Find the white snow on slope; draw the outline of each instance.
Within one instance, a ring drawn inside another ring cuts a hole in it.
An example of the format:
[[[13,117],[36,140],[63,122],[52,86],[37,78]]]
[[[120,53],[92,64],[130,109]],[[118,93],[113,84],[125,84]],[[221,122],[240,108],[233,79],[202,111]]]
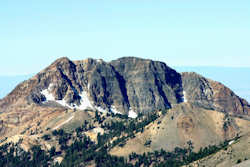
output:
[[[68,107],[72,109],[73,107],[67,104],[65,100],[64,99],[60,100],[55,100],[55,99],[52,93],[50,92],[52,87],[53,87],[53,84],[50,84],[48,88],[49,89],[45,89],[41,91],[41,95],[42,94],[45,96],[46,100],[45,102],[50,101],[54,101],[62,105],[63,106],[64,106]]]
[[[136,118],[137,117],[137,113],[136,113],[131,109],[130,108],[128,115],[128,117],[132,118]]]
[[[228,145],[232,145],[234,142],[234,140],[233,140],[229,142]]]
[[[101,107],[97,106],[93,107],[100,112],[105,113],[109,112],[105,109]]]
[[[112,105],[111,108],[111,112],[113,112],[115,114],[123,114],[117,110],[115,106]]]
[[[74,106],[73,108],[73,104],[68,105],[65,99],[59,100],[55,100],[55,98],[51,92],[51,88],[53,87],[53,84],[50,84],[48,88],[49,89],[45,89],[41,91],[41,95],[42,94],[46,97],[46,101],[45,102],[49,101],[53,101],[58,103],[62,105],[63,106],[73,109],[75,108],[81,110],[83,110],[89,108],[93,108],[93,107],[89,99],[88,98],[87,93],[86,91],[82,91],[80,95],[81,99],[80,104],[79,106],[75,105]]]
[[[45,89],[41,91],[41,95],[42,93],[46,98],[47,101],[51,101],[55,100],[53,96],[50,92],[52,87],[53,87],[53,84],[50,84],[48,88],[49,89]]]
[[[184,102],[187,102],[186,93],[187,92],[183,91]]]
[[[66,100],[65,99],[59,100],[55,100],[55,98],[51,92],[51,90],[53,86],[53,84],[50,84],[48,88],[41,91],[41,94],[45,95],[46,101],[44,102],[53,101],[63,106],[67,107],[71,109],[77,109],[81,110],[90,109],[95,109],[99,111],[99,112],[106,113],[108,112],[108,109],[104,109],[104,108],[98,106],[92,105],[92,103],[89,99],[86,91],[82,91],[79,96],[81,97],[80,104],[79,106],[78,106],[74,104],[67,104]],[[131,109],[130,108],[128,115],[128,117],[132,118],[136,118],[137,117],[137,113],[136,113]],[[119,112],[113,104],[110,109],[111,112],[115,114],[122,114],[120,111]]]
[[[182,102],[187,102],[186,93],[187,92],[183,91]]]
[[[65,106],[72,109],[75,107],[71,107],[73,106],[67,104],[67,102],[63,99],[61,100],[53,100],[56,102],[62,105],[63,106]]]
[[[86,91],[82,91],[80,95],[81,99],[80,104],[80,106],[76,106],[77,109],[83,110],[89,108],[93,108],[93,107],[87,95],[87,92]]]

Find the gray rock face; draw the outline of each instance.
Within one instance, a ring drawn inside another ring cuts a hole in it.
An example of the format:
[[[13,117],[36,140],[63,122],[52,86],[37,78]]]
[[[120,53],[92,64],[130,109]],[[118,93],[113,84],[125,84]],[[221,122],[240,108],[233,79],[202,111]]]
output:
[[[110,63],[119,76],[120,84],[121,89],[126,98],[126,100],[129,104],[131,108],[139,112],[147,112],[158,109],[165,109],[171,107],[171,104],[175,104],[181,101],[182,92],[181,75],[174,70],[168,67],[165,63],[148,60],[130,57],[128,58],[123,58],[113,61]]]
[[[171,107],[172,105],[186,101],[190,103],[193,103],[205,108],[216,109],[214,110],[242,115],[250,115],[250,106],[247,102],[236,95],[229,89],[220,83],[207,79],[195,73],[184,73],[180,74],[175,71],[162,62],[132,57],[125,57],[109,62],[105,62],[101,60],[89,59],[78,61],[72,61],[67,58],[61,58],[57,60],[48,67],[30,79],[18,85],[10,94],[0,101],[0,112],[12,110],[14,104],[30,104],[43,105],[45,101],[55,101],[67,107],[75,107],[84,108],[89,107],[117,111],[124,114],[128,114],[130,110],[139,113],[143,113],[150,112],[154,110],[163,110]],[[52,103],[48,103],[47,106]]]
[[[130,109],[138,113],[151,112],[149,111],[170,108],[171,104],[175,104],[181,101],[182,91],[181,75],[163,63],[159,62],[131,57],[123,58],[107,63],[101,60],[88,59],[83,61],[77,61],[73,62],[66,58],[59,59],[47,68],[35,76],[36,85],[27,98],[29,102],[33,102],[39,104],[43,102],[47,98],[40,92],[45,89],[50,89],[55,100],[60,100],[64,99],[68,104],[72,104],[79,105],[81,100],[80,95],[82,91],[86,91],[89,99],[94,106],[98,106],[105,109],[110,109],[113,105],[120,113],[127,113]]]

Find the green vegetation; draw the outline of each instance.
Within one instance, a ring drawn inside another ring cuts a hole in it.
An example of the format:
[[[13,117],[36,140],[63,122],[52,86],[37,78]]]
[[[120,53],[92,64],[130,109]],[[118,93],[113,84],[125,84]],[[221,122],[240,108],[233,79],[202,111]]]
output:
[[[41,137],[45,140],[46,140],[46,141],[51,139],[51,136],[49,134],[45,134],[45,135]]]
[[[114,166],[118,167],[147,166],[163,167],[168,166],[178,166],[185,165],[214,153],[228,146],[228,142],[226,141],[217,146],[210,146],[200,149],[199,152],[193,152],[193,146],[192,141],[187,141],[188,148],[180,148],[176,147],[173,152],[167,152],[162,149],[158,151],[150,152],[142,154],[131,153],[128,158],[113,156],[108,153],[110,149],[116,146],[123,147],[128,139],[135,137],[135,133],[141,133],[145,126],[156,120],[160,116],[156,113],[153,113],[142,116],[142,115],[135,119],[131,119],[118,115],[111,115],[112,117],[116,117],[120,119],[113,119],[110,121],[105,121],[105,117],[96,112],[94,121],[85,121],[83,125],[75,129],[73,133],[68,133],[61,129],[52,131],[52,137],[49,133],[41,137],[46,140],[56,139],[60,148],[59,152],[54,146],[49,151],[42,150],[40,146],[34,146],[27,152],[22,149],[18,144],[6,144],[0,147],[0,163],[2,167],[15,166],[20,166],[24,167],[35,166],[44,167],[49,166],[62,167],[95,165],[98,167],[109,167]],[[83,133],[94,128],[93,122],[98,122],[105,131],[103,134],[98,133],[97,138],[97,143],[91,141],[89,137]],[[65,157],[60,164],[52,162],[57,156]],[[145,145],[150,148],[151,140],[146,140]],[[116,140],[113,140],[115,136]]]

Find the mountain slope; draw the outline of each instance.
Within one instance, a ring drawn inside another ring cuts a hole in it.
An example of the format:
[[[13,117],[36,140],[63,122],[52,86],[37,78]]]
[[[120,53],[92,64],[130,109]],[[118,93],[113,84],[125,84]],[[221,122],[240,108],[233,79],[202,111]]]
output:
[[[131,57],[121,58],[108,63],[101,60],[88,59],[80,61],[72,61],[64,57],[59,59],[30,79],[21,83],[8,95],[4,98],[0,100],[0,113],[6,113],[0,117],[7,124],[20,124],[28,119],[29,115],[36,115],[36,111],[45,111],[50,112],[55,110],[70,109],[92,109],[104,112],[110,111],[116,113],[126,114],[134,118],[139,113],[145,113],[157,110],[164,110],[169,108],[173,105],[187,101],[191,103],[199,104],[200,106],[219,111],[236,114],[243,116],[249,115],[250,106],[246,101],[235,95],[232,91],[221,84],[207,79],[195,73],[185,73],[179,74],[164,63],[150,60]]]
[[[82,106],[82,109],[89,107],[106,110],[118,111],[125,114],[129,112],[130,110],[136,113],[147,112],[157,109],[164,109],[169,108],[171,104],[175,104],[179,102],[182,95],[181,78],[180,74],[169,68],[164,63],[135,58],[125,58],[108,63],[98,60],[89,59],[82,61],[77,61],[73,62],[66,58],[62,58],[57,60],[51,65],[33,77],[31,79],[20,84],[6,97],[0,102],[1,109],[7,111],[9,110],[8,106],[16,104],[20,99],[27,104],[33,104],[40,105],[49,100],[53,100],[62,103],[66,106],[71,107],[76,107],[80,108],[81,104],[90,101],[93,103],[86,106]],[[82,98],[83,95],[85,99]]]
[[[134,119],[139,125],[143,119],[152,121],[140,128],[141,132],[135,131],[134,137],[130,138],[130,134],[114,133],[118,136],[102,145],[108,145],[114,140],[126,138],[126,143],[115,145],[109,150],[109,154],[127,156],[132,152],[141,153],[163,149],[171,151],[178,147],[185,148],[191,143],[196,151],[203,147],[229,140],[239,135],[244,135],[249,132],[249,125],[250,105],[243,99],[234,94],[231,90],[220,83],[203,77],[195,73],[179,73],[169,67],[165,63],[132,57],[127,57],[107,62],[101,60],[89,59],[78,61],[72,61],[65,57],[57,60],[49,66],[28,80],[21,83],[8,95],[0,101],[0,143],[25,138],[26,143],[43,143],[45,149],[54,143],[49,143],[41,139],[44,134],[51,133],[55,130],[62,128],[71,133],[76,128],[90,122],[84,133],[96,142],[98,138],[98,133],[104,134],[109,132],[108,128],[114,120],[127,126]],[[115,118],[111,114],[119,114],[125,121]],[[153,121],[147,115],[153,113],[157,116]],[[102,113],[100,117],[97,113]]]
[[[186,96],[187,101],[201,105],[202,107],[211,108],[219,111],[233,114],[237,115],[249,115],[250,111],[250,106],[247,102],[247,101],[241,98],[234,94],[230,89],[226,87],[222,84],[218,82],[207,79],[195,73],[191,73],[184,72],[182,75],[183,88]]]
[[[245,167],[249,166],[250,162],[249,163],[250,151],[250,147],[248,147],[250,140],[250,134],[248,133],[242,137],[235,141],[231,141],[231,142],[228,147],[219,151],[216,153],[196,161],[192,163],[187,165],[187,167],[192,166],[201,166],[212,167],[216,166],[221,167],[227,167],[231,166],[236,167]]]
[[[237,136],[243,135],[249,132],[250,125],[249,121],[233,117],[227,114],[213,110],[204,109],[194,104],[187,102],[175,105],[172,109],[168,110],[166,114],[162,115],[156,120],[144,128],[144,131],[140,133],[137,133],[133,139],[127,141],[123,147],[118,146],[112,149],[110,153],[113,155],[122,156],[127,156],[133,152],[142,154],[145,152],[153,152],[162,149],[169,151],[173,151],[176,147],[183,148],[189,147],[187,143],[191,141],[193,147],[195,151],[199,151],[200,147],[206,147],[210,145],[218,145],[226,140],[230,140]],[[150,141],[150,144],[146,145],[147,141]]]

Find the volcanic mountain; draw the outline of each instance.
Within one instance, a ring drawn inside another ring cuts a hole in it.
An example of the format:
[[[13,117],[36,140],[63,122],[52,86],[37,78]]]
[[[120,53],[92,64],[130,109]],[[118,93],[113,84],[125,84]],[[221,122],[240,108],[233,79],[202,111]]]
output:
[[[232,91],[221,83],[208,79],[198,74],[189,72],[179,73],[162,62],[132,57],[126,57],[108,62],[101,60],[89,59],[78,61],[72,61],[65,57],[55,61],[49,66],[28,80],[21,83],[9,94],[4,98],[0,100],[0,129],[1,139],[8,137],[19,136],[16,138],[37,134],[35,135],[43,134],[50,129],[57,129],[70,122],[75,126],[75,124],[91,118],[91,112],[76,112],[79,111],[96,111],[100,113],[111,113],[124,115],[134,119],[139,115],[145,115],[152,112],[161,113],[168,110],[170,115],[161,117],[158,121],[158,125],[150,124],[146,131],[135,137],[131,142],[136,145],[134,152],[143,152],[149,150],[156,150],[162,148],[171,150],[176,146],[184,146],[186,142],[191,139],[194,143],[195,148],[199,149],[201,147],[235,137],[238,134],[247,130],[249,126],[250,106],[247,101],[239,97]],[[127,149],[130,149],[129,143],[123,148],[114,148],[111,152],[112,154],[127,155]],[[152,142],[150,149],[142,146],[147,138],[151,138]],[[154,131],[158,128],[159,132]]]

